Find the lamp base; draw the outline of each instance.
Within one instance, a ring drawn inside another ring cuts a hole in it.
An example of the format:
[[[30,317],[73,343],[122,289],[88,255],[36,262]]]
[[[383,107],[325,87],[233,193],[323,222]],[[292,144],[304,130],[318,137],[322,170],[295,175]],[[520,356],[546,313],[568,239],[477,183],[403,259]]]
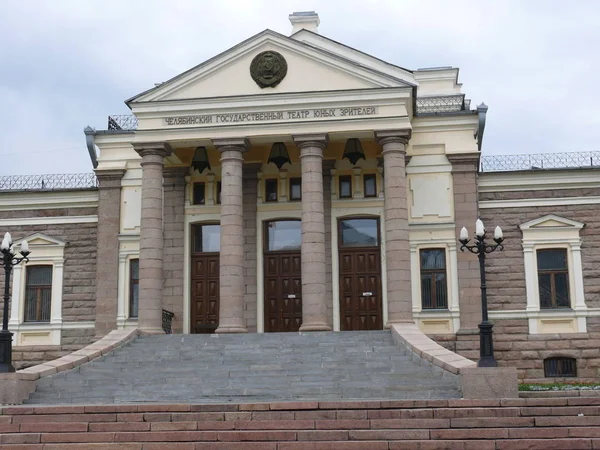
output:
[[[494,357],[493,338],[492,324],[488,322],[483,322],[478,325],[480,332],[480,359],[478,363],[478,367],[497,367],[497,362]]]
[[[4,373],[15,372],[15,369],[12,364],[12,339],[13,333],[7,330],[2,330],[4,331],[0,331],[0,373]]]

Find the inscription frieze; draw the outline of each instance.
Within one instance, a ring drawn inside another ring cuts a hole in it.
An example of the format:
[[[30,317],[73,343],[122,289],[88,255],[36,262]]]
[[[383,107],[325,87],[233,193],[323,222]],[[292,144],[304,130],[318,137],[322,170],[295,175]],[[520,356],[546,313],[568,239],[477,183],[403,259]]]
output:
[[[223,124],[254,122],[285,121],[298,121],[314,119],[330,119],[378,115],[378,108],[371,106],[369,107],[354,107],[322,109],[305,109],[281,111],[257,112],[235,113],[221,113],[205,115],[195,115],[171,117],[164,118],[165,124],[169,126]]]

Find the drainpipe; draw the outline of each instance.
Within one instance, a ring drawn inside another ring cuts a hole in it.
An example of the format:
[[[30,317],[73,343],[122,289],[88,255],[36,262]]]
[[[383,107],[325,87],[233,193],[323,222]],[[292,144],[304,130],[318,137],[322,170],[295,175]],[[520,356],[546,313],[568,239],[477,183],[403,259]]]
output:
[[[488,110],[488,106],[483,103],[478,105],[477,109],[478,115],[478,129],[475,136],[478,142],[478,149],[480,153],[481,151],[486,120],[486,115]]]
[[[95,137],[96,131],[88,125],[84,130],[84,134],[86,135],[86,143],[88,150],[89,155],[94,169],[96,169],[98,165],[96,149],[95,148]]]

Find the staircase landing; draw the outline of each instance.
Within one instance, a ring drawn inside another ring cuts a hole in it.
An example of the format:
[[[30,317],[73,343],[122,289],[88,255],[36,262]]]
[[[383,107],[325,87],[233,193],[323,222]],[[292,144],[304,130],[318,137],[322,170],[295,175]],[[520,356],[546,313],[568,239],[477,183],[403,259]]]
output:
[[[339,332],[207,335],[166,335],[141,337],[111,354],[72,370],[38,380],[37,389],[26,403],[33,404],[112,404],[135,403],[236,403],[307,400],[329,401],[359,399],[444,399],[461,397],[458,377],[416,357],[400,344],[395,344],[389,331],[372,332]]]

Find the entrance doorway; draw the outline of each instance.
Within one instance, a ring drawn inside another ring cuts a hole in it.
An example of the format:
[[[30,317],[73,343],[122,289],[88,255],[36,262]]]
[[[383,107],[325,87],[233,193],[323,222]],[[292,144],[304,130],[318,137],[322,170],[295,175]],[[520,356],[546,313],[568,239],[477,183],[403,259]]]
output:
[[[302,323],[301,258],[300,246],[301,242],[301,222],[297,220],[275,220],[264,223],[264,313],[265,332],[298,332]]]
[[[383,320],[381,286],[381,269],[379,223],[379,218],[352,218],[338,220],[339,277],[340,289],[340,325],[342,331],[357,330],[381,330],[383,326]]]
[[[191,282],[191,310],[190,333],[201,334],[214,333],[218,327],[219,317],[219,270],[220,230],[219,224],[197,224],[192,226]]]

